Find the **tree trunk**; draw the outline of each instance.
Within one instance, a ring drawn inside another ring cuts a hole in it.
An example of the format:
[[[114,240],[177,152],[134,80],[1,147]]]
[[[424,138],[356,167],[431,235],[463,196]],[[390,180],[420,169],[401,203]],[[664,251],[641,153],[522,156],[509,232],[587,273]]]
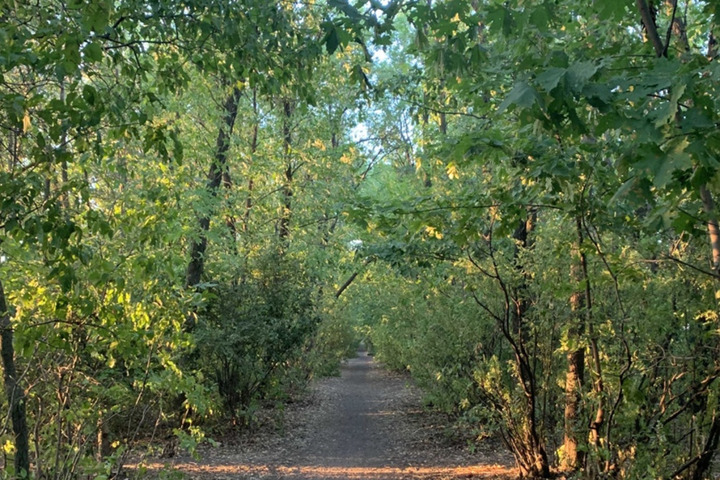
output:
[[[700,195],[704,210],[708,217],[708,230],[712,256],[712,268],[714,272],[720,274],[720,230],[715,210],[715,204],[711,193],[705,184],[700,187]],[[710,33],[708,43],[708,57],[712,59],[716,56],[717,42],[713,34]]]
[[[571,270],[571,279],[578,289],[571,295],[570,304],[573,315],[568,333],[569,340],[576,347],[567,354],[568,368],[566,375],[564,421],[564,455],[562,461],[562,469],[568,471],[574,471],[582,468],[584,461],[584,452],[578,449],[579,439],[587,436],[587,430],[584,435],[579,431],[581,425],[580,404],[584,374],[585,348],[579,345],[584,332],[585,312],[586,306],[584,289],[580,287],[585,281],[582,265],[585,261],[585,256],[582,250],[583,237],[581,223],[581,219],[576,217],[577,241],[573,246]]]
[[[224,176],[227,170],[227,155],[230,145],[230,139],[237,114],[237,108],[240,95],[240,90],[235,87],[224,103],[224,116],[223,125],[220,127],[216,141],[216,150],[215,157],[209,169],[206,190],[212,197],[216,197]],[[187,268],[185,285],[188,289],[200,283],[204,270],[204,257],[207,246],[207,234],[210,224],[210,213],[204,213],[198,220],[200,231],[199,237],[192,242],[190,260]]]
[[[292,208],[292,197],[293,195],[292,184],[294,172],[293,163],[291,159],[292,133],[290,124],[293,108],[291,102],[286,99],[283,102],[283,111],[284,115],[283,126],[283,138],[284,154],[286,162],[285,179],[283,190],[283,209],[280,220],[279,229],[279,237],[284,246],[289,241],[289,227]]]
[[[515,308],[512,313],[512,325],[504,333],[513,350],[525,399],[525,417],[526,424],[523,428],[521,441],[524,445],[519,445],[514,453],[523,477],[538,478],[547,478],[550,473],[549,462],[544,443],[539,433],[536,404],[537,396],[535,376],[532,367],[530,357],[525,347],[524,330],[525,317],[530,307],[530,302],[527,296],[527,285],[524,280],[515,291]],[[516,260],[516,269],[522,272],[524,278],[528,277],[523,267],[517,259],[519,252],[523,249],[532,247],[533,241],[530,235],[534,228],[537,218],[536,211],[530,210],[526,219],[520,221],[513,235],[518,244],[515,252]]]
[[[68,170],[68,166],[66,158],[68,139],[68,132],[67,126],[64,125],[62,129],[60,147],[59,151],[62,157],[61,162],[61,187],[64,191],[60,199],[66,215],[69,214],[69,210],[71,205]],[[65,81],[63,77],[60,81],[60,101],[65,104],[66,101]]]
[[[658,56],[662,56],[665,49],[662,41],[658,33],[655,17],[655,13],[654,11],[645,0],[636,0],[636,6],[640,14],[645,33],[647,37],[651,42],[655,51]]]
[[[257,150],[258,144],[259,118],[259,112],[257,100],[257,88],[253,88],[253,111],[255,118],[251,136],[250,151],[250,157],[253,158]],[[245,212],[243,219],[243,232],[247,233],[249,226],[249,220],[253,205],[253,199],[254,181],[252,177],[249,177],[247,186],[248,190],[246,201]]]
[[[703,450],[698,457],[698,460],[688,476],[691,480],[701,480],[706,478],[706,474],[712,468],[712,460],[720,442],[720,418],[716,415],[713,419]]]
[[[2,283],[0,281],[0,341],[2,362],[4,371],[4,383],[15,440],[15,474],[17,478],[23,478],[23,472],[29,476],[29,436],[26,411],[25,395],[16,371],[14,347],[13,342],[14,334],[10,319],[10,315]]]
[[[580,262],[581,272],[584,284],[584,292],[585,314],[591,358],[591,371],[594,377],[593,388],[596,399],[595,416],[590,424],[589,433],[589,444],[597,451],[602,444],[600,431],[605,421],[606,410],[605,401],[605,389],[602,366],[597,339],[594,328],[592,311],[593,307],[593,303],[586,256],[584,254],[580,256]],[[578,221],[578,232],[581,237],[582,234],[582,223]],[[610,468],[610,464],[607,460],[602,470],[606,471]],[[598,472],[590,472],[591,477]],[[606,441],[605,447],[610,448]]]
[[[707,223],[712,256],[712,270],[716,273],[720,273],[720,230],[717,219],[715,215],[715,205],[711,194],[706,185],[702,185],[700,188],[700,195],[702,202],[704,211],[709,216]]]

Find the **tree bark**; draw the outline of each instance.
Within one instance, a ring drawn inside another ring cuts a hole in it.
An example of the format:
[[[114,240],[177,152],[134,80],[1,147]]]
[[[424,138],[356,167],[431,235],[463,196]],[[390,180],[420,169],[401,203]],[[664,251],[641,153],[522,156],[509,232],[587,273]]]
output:
[[[703,209],[709,217],[707,223],[712,255],[712,270],[716,273],[720,273],[720,230],[717,219],[715,215],[715,204],[711,194],[706,185],[702,185],[700,188],[700,196],[702,201]]]
[[[292,208],[292,197],[293,195],[292,184],[294,172],[293,163],[291,159],[292,133],[290,124],[293,108],[290,100],[286,99],[283,102],[283,138],[284,154],[286,162],[285,177],[285,181],[283,189],[283,209],[280,220],[279,229],[279,237],[284,246],[288,243],[290,231],[289,227]]]
[[[709,217],[707,222],[708,226],[708,231],[712,254],[712,268],[714,272],[720,274],[720,230],[715,210],[715,204],[711,193],[705,184],[700,187],[700,195],[704,211]],[[717,42],[711,31],[708,41],[708,56],[711,60],[716,56]]]
[[[513,350],[522,388],[525,396],[525,412],[527,424],[523,430],[522,447],[515,453],[523,476],[547,478],[550,473],[549,462],[544,442],[539,432],[536,404],[537,396],[535,375],[532,368],[530,356],[525,346],[524,331],[525,318],[530,307],[530,302],[527,296],[527,284],[524,280],[515,291],[515,308],[512,313],[512,323],[509,329],[505,329],[504,334],[509,341]],[[518,255],[522,249],[532,248],[533,242],[531,235],[537,220],[537,215],[534,210],[530,210],[526,219],[520,220],[513,236],[518,244],[515,251],[516,267],[522,274],[523,278],[528,278],[523,266],[518,260]]]
[[[230,139],[236,118],[240,91],[237,87],[232,91],[223,104],[224,116],[223,123],[219,129],[216,141],[215,155],[209,169],[206,190],[212,197],[216,197],[224,176],[227,171],[227,156],[230,145]],[[186,272],[185,288],[191,288],[200,283],[204,271],[205,261],[205,254],[207,247],[207,234],[210,226],[211,214],[209,210],[198,218],[199,231],[199,237],[193,240],[191,246],[190,260]],[[192,320],[188,326],[192,327]]]
[[[353,282],[359,274],[360,272],[356,270],[336,292],[334,297],[339,298],[343,293]]]
[[[567,354],[568,368],[566,375],[564,421],[564,455],[562,463],[562,468],[567,471],[574,471],[582,468],[584,461],[584,452],[578,449],[579,443],[579,438],[583,438],[579,431],[580,424],[580,410],[581,390],[584,378],[585,347],[578,346]],[[586,261],[582,248],[583,237],[580,217],[576,218],[577,242],[573,247],[571,270],[571,279],[578,288],[571,296],[570,304],[573,315],[568,333],[569,340],[573,341],[576,345],[580,343],[584,330],[585,312],[586,306],[584,289],[579,287],[586,281],[583,274],[582,264]]]
[[[636,5],[641,17],[642,23],[645,29],[647,35],[652,44],[657,56],[663,56],[665,49],[664,45],[658,33],[655,17],[648,4],[645,0],[636,0]]]
[[[253,88],[253,112],[255,116],[250,145],[250,155],[252,159],[257,151],[258,143],[259,121],[259,117],[258,119],[259,112],[257,100],[257,88]],[[243,219],[243,232],[247,233],[249,226],[250,215],[253,207],[253,199],[254,181],[252,177],[249,177],[247,186],[248,190],[246,201],[245,212]]]
[[[685,23],[681,16],[677,15],[677,0],[665,0],[665,4],[672,23],[668,31],[664,48],[663,56],[667,57],[670,44],[670,36],[672,32],[678,39],[683,52],[689,51],[690,49]]]
[[[705,184],[700,187],[700,195],[703,205],[704,212],[709,215],[708,224],[708,230],[712,253],[712,268],[714,272],[720,274],[720,230],[715,210],[715,206],[712,195]],[[717,40],[711,31],[708,41],[708,57],[713,60],[717,53]]]
[[[590,422],[589,435],[589,442],[591,446],[597,450],[602,445],[600,431],[605,421],[606,410],[605,389],[602,366],[597,339],[595,332],[593,321],[593,303],[586,256],[582,255],[580,258],[580,263],[582,275],[584,282],[584,293],[585,313],[591,357],[591,370],[594,377],[593,388],[596,397],[595,418]],[[578,229],[580,236],[582,231],[582,222],[578,223]],[[607,461],[603,468],[607,471],[610,465]]]
[[[701,480],[707,477],[705,474],[712,468],[712,460],[720,442],[720,417],[715,415],[712,422],[703,450],[698,457],[698,460],[694,467],[690,476],[691,480]]]
[[[27,422],[25,397],[23,388],[18,377],[15,362],[15,355],[13,342],[14,334],[10,319],[10,315],[2,283],[0,281],[0,341],[2,362],[4,371],[4,383],[15,439],[15,456],[14,460],[16,477],[21,478],[24,472],[29,476],[29,435]]]

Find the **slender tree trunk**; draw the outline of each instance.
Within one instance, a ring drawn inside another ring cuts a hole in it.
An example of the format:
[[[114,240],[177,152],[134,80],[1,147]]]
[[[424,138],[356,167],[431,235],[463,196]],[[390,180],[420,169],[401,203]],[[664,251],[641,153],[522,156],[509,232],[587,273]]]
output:
[[[440,83],[439,104],[439,129],[442,136],[446,136],[448,127],[447,122],[447,117],[443,110],[444,104],[447,97],[444,91],[445,83],[444,79]]]
[[[668,16],[672,19],[671,33],[675,35],[683,52],[689,51],[690,49],[685,22],[680,14],[678,14],[678,0],[665,0],[665,4]],[[670,44],[670,38],[668,37],[665,44],[663,54],[664,56],[668,56],[668,52]]]
[[[259,111],[257,99],[257,88],[253,88],[253,111],[255,118],[251,136],[250,149],[250,157],[252,159],[257,151],[258,145],[259,117]],[[243,217],[243,232],[247,233],[249,226],[249,220],[253,205],[253,199],[254,181],[251,175],[247,186],[248,190],[245,208],[245,213]]]
[[[283,189],[283,209],[280,220],[279,231],[279,238],[285,246],[289,240],[289,236],[290,232],[289,227],[292,208],[292,199],[293,195],[292,184],[294,172],[293,163],[291,157],[292,138],[291,125],[291,119],[293,108],[290,100],[286,99],[283,102],[283,138],[284,154],[286,162],[285,177],[285,181]]]
[[[235,217],[232,212],[227,214],[225,221],[226,225],[231,237],[232,243],[232,247],[233,253],[237,255],[238,251],[237,246],[238,231]],[[227,190],[231,190],[233,184],[232,179],[228,170],[226,169],[222,176],[222,183],[223,187]]]
[[[712,468],[712,460],[717,450],[720,443],[720,417],[716,414],[713,418],[703,450],[697,458],[698,460],[688,477],[692,480],[701,480],[706,478],[706,474]]]
[[[655,11],[646,0],[636,0],[636,6],[640,14],[645,33],[652,44],[655,51],[658,56],[663,56],[663,52],[665,51],[664,45],[658,33],[655,18]]]
[[[216,143],[215,156],[209,168],[206,190],[212,197],[216,197],[227,168],[227,155],[230,145],[230,139],[237,114],[237,108],[241,90],[235,88],[224,102],[224,119],[217,136]],[[210,225],[211,213],[203,213],[198,220],[200,233],[198,238],[192,241],[191,248],[190,261],[187,268],[185,285],[188,289],[200,283],[204,271],[205,261],[205,254],[207,247],[207,235]]]
[[[530,307],[530,301],[527,297],[527,285],[525,281],[515,290],[515,308],[512,313],[510,330],[504,332],[513,349],[523,391],[525,395],[525,404],[526,426],[522,427],[523,433],[522,444],[515,453],[523,476],[547,478],[550,473],[549,462],[544,442],[539,432],[536,403],[537,399],[537,392],[535,375],[532,368],[530,357],[525,346],[525,318]],[[527,275],[517,258],[522,249],[532,248],[533,242],[531,235],[537,220],[536,211],[530,210],[526,219],[520,221],[512,237],[519,243],[515,253],[516,259],[516,267],[522,274],[525,279]]]
[[[717,215],[715,209],[715,204],[711,193],[705,184],[700,187],[700,195],[705,213],[709,216],[707,224],[712,255],[712,268],[714,272],[720,274],[720,229],[718,223]],[[717,55],[717,42],[713,34],[714,33],[710,33],[708,41],[708,56],[711,60]]]
[[[61,181],[62,183],[61,188],[65,189],[61,197],[61,202],[67,216],[68,215],[71,202],[68,186],[69,179],[68,172],[68,165],[65,156],[67,149],[68,136],[67,133],[67,128],[65,125],[62,129],[60,153],[63,157],[61,161]],[[65,81],[63,77],[60,82],[60,101],[64,104],[66,100]]]
[[[27,421],[25,395],[16,370],[14,346],[14,332],[11,324],[9,311],[2,283],[0,281],[0,341],[2,362],[4,373],[4,385],[9,407],[15,441],[15,475],[20,479],[23,471],[29,475],[29,435]]]
[[[718,221],[715,215],[715,204],[712,195],[705,184],[700,187],[700,195],[704,211],[709,217],[707,224],[712,255],[712,268],[715,273],[720,273],[720,229],[718,225]]]
[[[595,396],[595,415],[590,424],[589,433],[589,445],[597,451],[601,445],[601,429],[605,421],[606,411],[606,407],[605,390],[603,372],[598,343],[594,328],[593,315],[593,304],[590,281],[588,271],[587,259],[585,255],[581,255],[580,260],[581,271],[584,284],[584,293],[585,313],[591,357],[591,372],[594,377],[593,388]],[[609,468],[611,464],[607,460],[603,468],[606,472]],[[578,223],[579,235],[581,235],[582,224]],[[595,474],[600,472],[591,472],[591,477]]]
[[[585,255],[582,251],[583,233],[579,216],[576,221],[577,240],[573,247],[571,270],[571,279],[578,288],[571,296],[570,303],[573,316],[569,330],[568,336],[575,348],[567,354],[568,368],[566,375],[564,421],[564,455],[562,463],[562,468],[567,471],[574,471],[583,467],[584,459],[584,451],[578,449],[580,439],[587,436],[587,431],[583,434],[579,431],[581,426],[580,404],[584,376],[585,348],[580,343],[584,332],[585,312],[586,306],[584,289],[580,287],[585,283],[582,265],[585,261]]]

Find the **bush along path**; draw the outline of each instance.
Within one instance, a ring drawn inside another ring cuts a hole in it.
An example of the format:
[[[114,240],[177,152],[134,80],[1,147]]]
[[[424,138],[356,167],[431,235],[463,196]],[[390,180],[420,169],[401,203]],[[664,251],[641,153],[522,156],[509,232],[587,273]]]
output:
[[[198,462],[178,457],[170,463],[151,462],[145,466],[149,470],[168,468],[185,473],[191,478],[214,479],[302,479],[313,480],[338,479],[454,479],[458,478],[501,479],[515,478],[511,457],[503,452],[489,451],[472,453],[458,444],[452,444],[442,432],[444,425],[436,416],[422,409],[417,389],[408,383],[407,377],[385,371],[363,351],[344,366],[340,377],[322,379],[312,387],[311,401],[288,408],[285,433],[262,434],[240,445],[222,446],[206,450]]]

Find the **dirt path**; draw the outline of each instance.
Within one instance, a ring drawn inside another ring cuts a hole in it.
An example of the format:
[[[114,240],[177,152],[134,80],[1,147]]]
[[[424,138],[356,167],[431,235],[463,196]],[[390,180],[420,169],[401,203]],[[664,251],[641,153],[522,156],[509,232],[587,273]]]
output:
[[[289,422],[284,435],[260,435],[241,445],[224,447],[207,451],[200,463],[177,458],[173,463],[174,469],[186,472],[190,477],[208,479],[325,480],[373,479],[378,480],[431,479],[509,479],[514,477],[507,454],[495,452],[472,454],[461,447],[449,445],[438,431],[439,426],[419,408],[419,394],[403,377],[388,373],[374,363],[371,357],[361,353],[344,367],[340,378],[323,379],[314,386],[312,403],[287,412]],[[149,464],[150,469],[159,468],[159,464]]]

